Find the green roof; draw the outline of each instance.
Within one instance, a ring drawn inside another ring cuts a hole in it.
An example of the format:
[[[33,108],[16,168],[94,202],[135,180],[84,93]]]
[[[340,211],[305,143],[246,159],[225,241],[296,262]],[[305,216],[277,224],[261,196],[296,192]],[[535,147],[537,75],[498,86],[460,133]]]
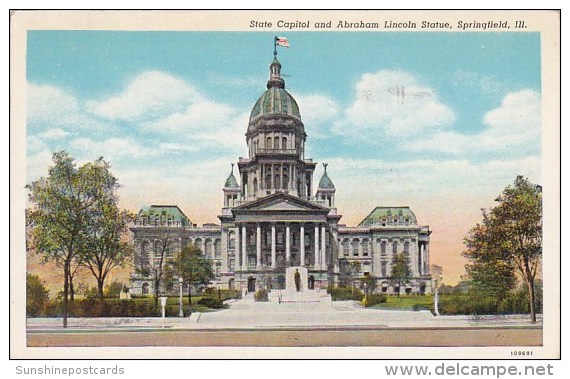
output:
[[[232,171],[232,172],[225,182],[225,188],[238,188],[240,187],[239,184]]]
[[[332,181],[329,177],[327,173],[325,171],[319,182],[319,184],[318,188],[321,189],[335,189],[335,187]]]
[[[146,216],[150,218],[156,217],[160,217],[165,220],[170,220],[176,222],[176,221],[180,222],[181,226],[186,226],[190,224],[188,217],[182,212],[178,206],[174,205],[153,205],[142,207],[138,214],[140,216]]]
[[[250,121],[251,121],[260,116],[275,115],[285,115],[294,117],[300,120],[301,118],[298,105],[293,97],[284,89],[276,87],[271,87],[265,91],[265,92],[257,101],[254,106],[250,115]]]
[[[370,214],[364,218],[358,226],[371,226],[375,224],[386,225],[394,225],[398,222],[411,225],[417,225],[417,220],[415,215],[408,206],[400,207],[383,207],[377,206]]]

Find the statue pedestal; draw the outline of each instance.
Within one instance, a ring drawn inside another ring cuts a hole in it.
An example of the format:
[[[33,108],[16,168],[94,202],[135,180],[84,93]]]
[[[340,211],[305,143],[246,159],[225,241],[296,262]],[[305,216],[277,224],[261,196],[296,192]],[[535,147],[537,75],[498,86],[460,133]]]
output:
[[[291,267],[286,268],[286,272],[285,276],[286,280],[285,285],[285,292],[297,292],[295,282],[295,275],[298,270],[300,277],[300,287],[299,292],[307,291],[308,285],[308,272],[306,268],[301,266],[297,266]]]

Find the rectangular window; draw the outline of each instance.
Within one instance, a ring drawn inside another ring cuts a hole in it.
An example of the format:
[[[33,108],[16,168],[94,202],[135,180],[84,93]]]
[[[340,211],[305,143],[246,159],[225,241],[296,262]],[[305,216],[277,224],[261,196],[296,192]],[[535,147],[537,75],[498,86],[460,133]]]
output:
[[[382,263],[381,261],[381,273],[382,277],[386,277],[387,275],[387,262],[383,261]]]

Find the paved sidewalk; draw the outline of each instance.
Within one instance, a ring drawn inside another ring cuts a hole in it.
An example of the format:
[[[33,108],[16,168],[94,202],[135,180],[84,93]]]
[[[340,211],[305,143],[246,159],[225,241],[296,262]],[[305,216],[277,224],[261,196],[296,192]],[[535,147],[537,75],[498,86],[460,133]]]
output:
[[[328,330],[357,329],[393,329],[404,328],[408,329],[483,328],[542,328],[542,319],[536,324],[531,324],[528,315],[493,316],[434,316],[427,311],[388,310],[364,308],[355,302],[347,301],[328,303],[285,303],[280,304],[260,302],[256,303],[251,297],[229,302],[229,309],[203,313],[195,313],[186,318],[147,318],[70,318],[68,331],[89,330],[152,330],[166,328],[170,330],[227,330],[269,329],[274,330],[319,329]],[[61,331],[62,318],[29,318],[26,327],[29,332]]]

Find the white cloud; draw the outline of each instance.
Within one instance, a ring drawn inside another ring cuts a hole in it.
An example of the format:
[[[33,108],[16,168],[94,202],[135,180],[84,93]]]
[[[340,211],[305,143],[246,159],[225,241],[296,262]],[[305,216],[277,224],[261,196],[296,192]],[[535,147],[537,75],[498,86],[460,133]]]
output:
[[[540,142],[541,122],[541,98],[538,92],[530,90],[525,90],[507,94],[503,99],[500,106],[484,114],[483,123],[488,127],[480,133],[475,135],[466,135],[451,131],[441,131],[431,137],[408,142],[402,147],[408,150],[417,151],[433,151],[457,154],[476,149],[481,151],[500,150],[507,149],[513,146],[526,144],[530,146],[534,145],[538,146]]]
[[[321,124],[328,123],[335,119],[339,116],[339,105],[332,99],[326,95],[316,94],[295,95],[295,100],[297,101],[301,114],[302,119],[306,129],[312,138],[324,138],[325,135],[319,127]]]
[[[174,112],[178,112],[186,108],[190,102],[195,101],[201,98],[198,92],[187,82],[170,74],[158,71],[148,71],[135,76],[127,85],[123,92],[106,100],[88,102],[88,106],[91,111],[99,116],[113,120],[128,120],[133,121],[143,118],[157,118]]]
[[[40,85],[32,83],[28,83],[27,90],[27,113],[28,121],[32,122],[43,121],[51,122],[56,121],[60,123],[62,119],[66,119],[70,116],[79,112],[79,105],[76,98],[64,90],[55,86],[47,85]]]
[[[481,141],[483,145],[489,148],[501,147],[507,145],[515,145],[539,140],[541,129],[541,98],[538,92],[530,90],[524,90],[518,92],[507,94],[502,101],[501,106],[485,114],[484,119],[484,123],[490,127],[481,135]]]
[[[74,130],[78,129],[87,130],[101,130],[105,128],[103,124],[84,113],[83,106],[73,94],[56,86],[50,85],[40,85],[32,83],[28,83],[27,88],[27,125],[30,130],[47,130],[44,138],[55,138],[55,133],[59,133],[59,135],[66,130]],[[50,129],[59,129],[58,132],[47,133]]]
[[[354,102],[346,109],[343,119],[336,123],[334,130],[340,134],[352,134],[354,129],[382,129],[388,134],[394,136],[405,136],[414,135],[433,128],[440,129],[447,127],[455,121],[455,113],[439,100],[435,90],[422,84],[418,79],[408,72],[397,70],[383,70],[375,73],[367,73],[363,75],[355,87],[356,91]]]
[[[61,139],[61,138],[65,137],[71,133],[69,133],[60,128],[56,128],[54,129],[50,129],[38,135],[40,137],[44,139],[51,140]]]
[[[48,167],[53,165],[52,157],[52,153],[47,150],[41,150],[32,154],[28,153],[26,160],[26,177],[28,182],[39,179],[42,176],[46,176]]]

